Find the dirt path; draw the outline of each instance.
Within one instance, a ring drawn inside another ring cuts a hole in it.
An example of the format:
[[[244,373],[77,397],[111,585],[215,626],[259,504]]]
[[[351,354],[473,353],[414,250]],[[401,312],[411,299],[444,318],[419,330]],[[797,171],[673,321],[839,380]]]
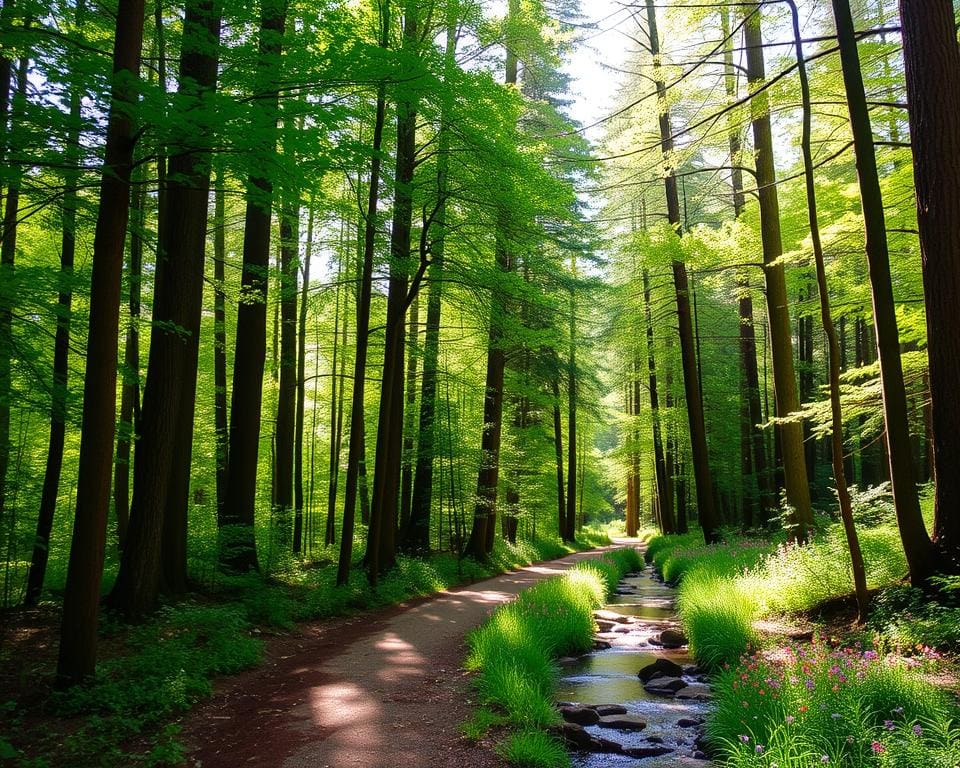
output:
[[[583,560],[596,557],[606,550],[600,549],[529,567],[404,606],[357,618],[309,625],[302,634],[270,643],[266,665],[232,679],[208,702],[189,715],[182,727],[191,766],[206,768],[417,768],[455,767],[491,768],[502,764],[484,746],[472,746],[461,737],[457,726],[468,716],[472,694],[467,676],[461,669],[465,633],[482,622],[496,606],[511,600],[518,592]]]

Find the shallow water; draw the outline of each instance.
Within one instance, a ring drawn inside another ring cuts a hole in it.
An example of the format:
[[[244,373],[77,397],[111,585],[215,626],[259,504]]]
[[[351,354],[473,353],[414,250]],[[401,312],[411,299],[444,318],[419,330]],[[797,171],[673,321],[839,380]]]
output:
[[[676,766],[711,766],[707,761],[692,761],[698,729],[691,727],[682,728],[676,723],[683,718],[703,720],[709,708],[709,702],[657,696],[647,692],[638,676],[638,671],[658,658],[667,658],[682,666],[694,664],[686,649],[666,650],[649,643],[663,628],[676,625],[673,589],[654,579],[649,568],[642,573],[625,578],[621,585],[623,594],[613,596],[606,609],[634,619],[620,624],[598,636],[613,644],[613,648],[593,652],[563,666],[556,701],[587,705],[604,704],[621,704],[632,714],[640,716],[648,725],[640,732],[631,732],[593,726],[586,728],[591,734],[618,742],[626,748],[662,745],[674,751],[668,755],[640,759],[623,755],[574,753],[572,757],[575,768],[616,768],[630,766],[641,768],[672,768]],[[695,684],[694,677],[684,675],[689,684]],[[702,684],[693,689],[702,690]]]

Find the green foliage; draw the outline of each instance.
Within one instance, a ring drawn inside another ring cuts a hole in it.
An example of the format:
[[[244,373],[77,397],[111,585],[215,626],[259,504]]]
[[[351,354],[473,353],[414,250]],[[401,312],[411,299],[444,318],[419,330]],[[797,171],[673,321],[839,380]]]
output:
[[[727,666],[714,680],[716,707],[707,724],[708,740],[724,759],[724,764],[737,767],[778,765],[787,768],[807,768],[815,763],[856,767],[899,765],[947,765],[958,756],[957,732],[950,720],[958,714],[942,692],[917,673],[923,662],[883,657],[861,647],[833,649],[815,639],[813,645],[782,648],[767,654],[742,658],[740,665]],[[904,762],[909,754],[915,762]]]
[[[918,589],[903,585],[895,585],[882,590],[873,601],[869,626],[880,634],[890,644],[906,648],[925,646],[948,650],[956,650],[960,645],[960,607],[956,590],[949,579],[942,587],[939,595],[931,596]]]
[[[556,738],[537,730],[523,730],[512,734],[502,743],[497,747],[497,752],[511,764],[523,768],[564,768],[571,765],[570,759],[562,743]]]
[[[459,727],[464,737],[472,741],[480,741],[494,728],[506,724],[507,720],[504,716],[484,707],[474,709],[468,719],[461,723]]]

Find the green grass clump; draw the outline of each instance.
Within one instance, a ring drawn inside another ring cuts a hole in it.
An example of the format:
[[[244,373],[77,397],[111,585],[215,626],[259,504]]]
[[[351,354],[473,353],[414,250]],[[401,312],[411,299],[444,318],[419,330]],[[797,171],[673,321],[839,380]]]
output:
[[[712,671],[724,664],[735,662],[756,644],[758,639],[752,624],[758,617],[759,607],[753,596],[735,579],[716,575],[709,571],[697,570],[686,576],[679,587],[677,604],[678,612],[687,634],[691,652],[701,666]]]
[[[571,765],[570,759],[561,742],[557,739],[537,730],[523,730],[512,734],[498,747],[497,752],[510,763],[521,768],[564,768]]]
[[[771,655],[746,657],[738,666],[728,666],[714,681],[716,707],[707,725],[707,738],[724,758],[724,764],[738,768],[778,765],[782,768],[805,768],[820,764],[865,768],[869,766],[954,766],[960,755],[957,729],[951,724],[957,713],[940,690],[926,681],[906,661],[881,657],[875,652],[854,648],[834,649],[816,641],[810,646],[786,647]]]
[[[541,732],[558,723],[560,718],[551,698],[558,676],[557,657],[587,651],[592,645],[595,626],[592,612],[603,605],[607,596],[625,573],[639,568],[642,563],[635,551],[618,551],[579,564],[565,573],[539,583],[519,595],[516,601],[497,609],[486,623],[468,635],[469,653],[464,666],[477,672],[476,683],[483,704],[503,714],[506,723],[518,729],[501,747],[501,753],[516,766],[563,766],[567,758],[560,743]],[[471,722],[466,726],[471,733],[484,732],[485,719],[479,724]]]
[[[506,724],[507,720],[504,716],[485,707],[481,707],[474,710],[469,718],[461,723],[459,727],[464,737],[471,741],[480,741],[494,728]]]

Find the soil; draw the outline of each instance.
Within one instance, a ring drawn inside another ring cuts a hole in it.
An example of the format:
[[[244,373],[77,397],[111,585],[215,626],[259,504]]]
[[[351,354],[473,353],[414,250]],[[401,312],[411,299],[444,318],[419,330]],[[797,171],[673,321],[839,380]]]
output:
[[[461,736],[458,725],[470,715],[473,696],[468,675],[461,669],[467,632],[482,623],[490,612],[539,580],[561,572],[582,559],[598,556],[600,549],[530,567],[362,617],[306,625],[299,634],[270,641],[264,666],[222,681],[214,696],[184,718],[182,725],[191,768],[400,768],[462,768],[494,768],[503,765],[488,743],[470,743]]]

